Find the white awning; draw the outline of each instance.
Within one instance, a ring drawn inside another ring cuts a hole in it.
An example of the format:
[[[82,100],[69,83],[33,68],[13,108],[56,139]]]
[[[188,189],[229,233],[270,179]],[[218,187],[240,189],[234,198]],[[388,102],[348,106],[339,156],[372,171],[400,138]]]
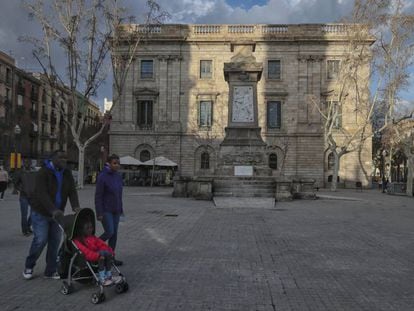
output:
[[[125,156],[120,158],[120,164],[123,165],[134,165],[136,166],[143,165],[143,163],[137,159],[131,156]]]
[[[155,164],[156,166],[173,167],[178,166],[176,163],[171,160],[168,159],[168,158],[161,156],[155,158]],[[154,164],[154,159],[153,159],[146,161],[142,164],[148,166],[153,166]]]

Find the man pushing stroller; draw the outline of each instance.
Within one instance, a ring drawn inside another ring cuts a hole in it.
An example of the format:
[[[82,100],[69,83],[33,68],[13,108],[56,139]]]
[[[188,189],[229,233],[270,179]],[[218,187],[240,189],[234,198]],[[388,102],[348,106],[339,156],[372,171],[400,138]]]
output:
[[[30,203],[32,210],[32,227],[34,235],[28,255],[25,262],[25,268],[22,275],[26,279],[31,279],[33,275],[33,270],[40,255],[47,243],[46,267],[44,274],[44,278],[60,279],[57,269],[57,260],[59,248],[62,237],[62,233],[56,221],[61,219],[63,215],[68,198],[75,213],[80,210],[78,197],[74,180],[71,171],[66,169],[67,157],[65,151],[55,151],[48,160],[44,161],[44,166],[37,172],[33,198],[31,198]]]

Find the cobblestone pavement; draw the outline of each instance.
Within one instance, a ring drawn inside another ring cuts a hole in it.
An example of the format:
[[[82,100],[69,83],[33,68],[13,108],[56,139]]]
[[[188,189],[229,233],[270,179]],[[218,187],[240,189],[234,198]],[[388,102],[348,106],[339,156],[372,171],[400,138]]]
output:
[[[126,294],[117,295],[113,288],[106,288],[107,298],[101,305],[93,306],[89,300],[96,287],[78,284],[74,293],[65,297],[59,292],[61,281],[45,280],[41,277],[44,267],[43,256],[35,270],[35,279],[28,281],[22,279],[21,272],[31,239],[20,234],[17,197],[7,193],[5,201],[0,201],[0,310],[79,310],[88,308],[100,310],[189,310],[241,310],[283,310],[414,310],[414,198],[385,195],[373,190],[360,192],[342,190],[334,195],[341,197],[356,197],[358,201],[334,200],[296,201],[276,204],[275,209],[245,208],[215,208],[212,202],[169,197],[171,189],[125,188],[126,221],[121,224],[117,256],[125,262],[121,269],[128,278],[130,289]],[[83,207],[93,206],[93,187],[79,191]]]

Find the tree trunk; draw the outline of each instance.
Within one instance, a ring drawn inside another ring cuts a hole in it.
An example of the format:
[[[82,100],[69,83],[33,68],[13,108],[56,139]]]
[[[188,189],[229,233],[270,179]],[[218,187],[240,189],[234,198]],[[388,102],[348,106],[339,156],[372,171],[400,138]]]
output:
[[[337,182],[339,171],[339,164],[340,158],[337,152],[333,151],[335,161],[334,162],[334,166],[332,178],[331,187],[331,191],[334,192],[337,190]]]
[[[408,164],[407,167],[407,175],[406,190],[406,194],[409,196],[413,196],[413,177],[414,159],[414,155],[410,154],[408,154],[407,159]]]
[[[78,184],[78,188],[82,189],[84,186],[84,167],[85,149],[86,149],[85,145],[78,145],[78,177],[77,182]]]

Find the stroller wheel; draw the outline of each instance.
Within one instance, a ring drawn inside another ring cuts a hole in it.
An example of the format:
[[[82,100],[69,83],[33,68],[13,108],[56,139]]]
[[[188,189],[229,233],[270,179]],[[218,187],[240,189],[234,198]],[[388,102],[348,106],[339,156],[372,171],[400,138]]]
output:
[[[129,288],[128,283],[124,282],[117,284],[116,287],[116,292],[119,294],[123,293],[127,291],[128,291]]]
[[[116,284],[115,288],[117,293],[120,294],[124,292],[124,288],[123,283],[118,283],[120,284]]]
[[[94,293],[93,295],[92,293],[91,302],[94,304],[99,304],[99,303],[104,301],[105,300],[105,296],[104,293]]]
[[[67,295],[73,292],[73,286],[68,284],[66,281],[63,281],[62,287],[61,288],[61,292],[63,295]]]

